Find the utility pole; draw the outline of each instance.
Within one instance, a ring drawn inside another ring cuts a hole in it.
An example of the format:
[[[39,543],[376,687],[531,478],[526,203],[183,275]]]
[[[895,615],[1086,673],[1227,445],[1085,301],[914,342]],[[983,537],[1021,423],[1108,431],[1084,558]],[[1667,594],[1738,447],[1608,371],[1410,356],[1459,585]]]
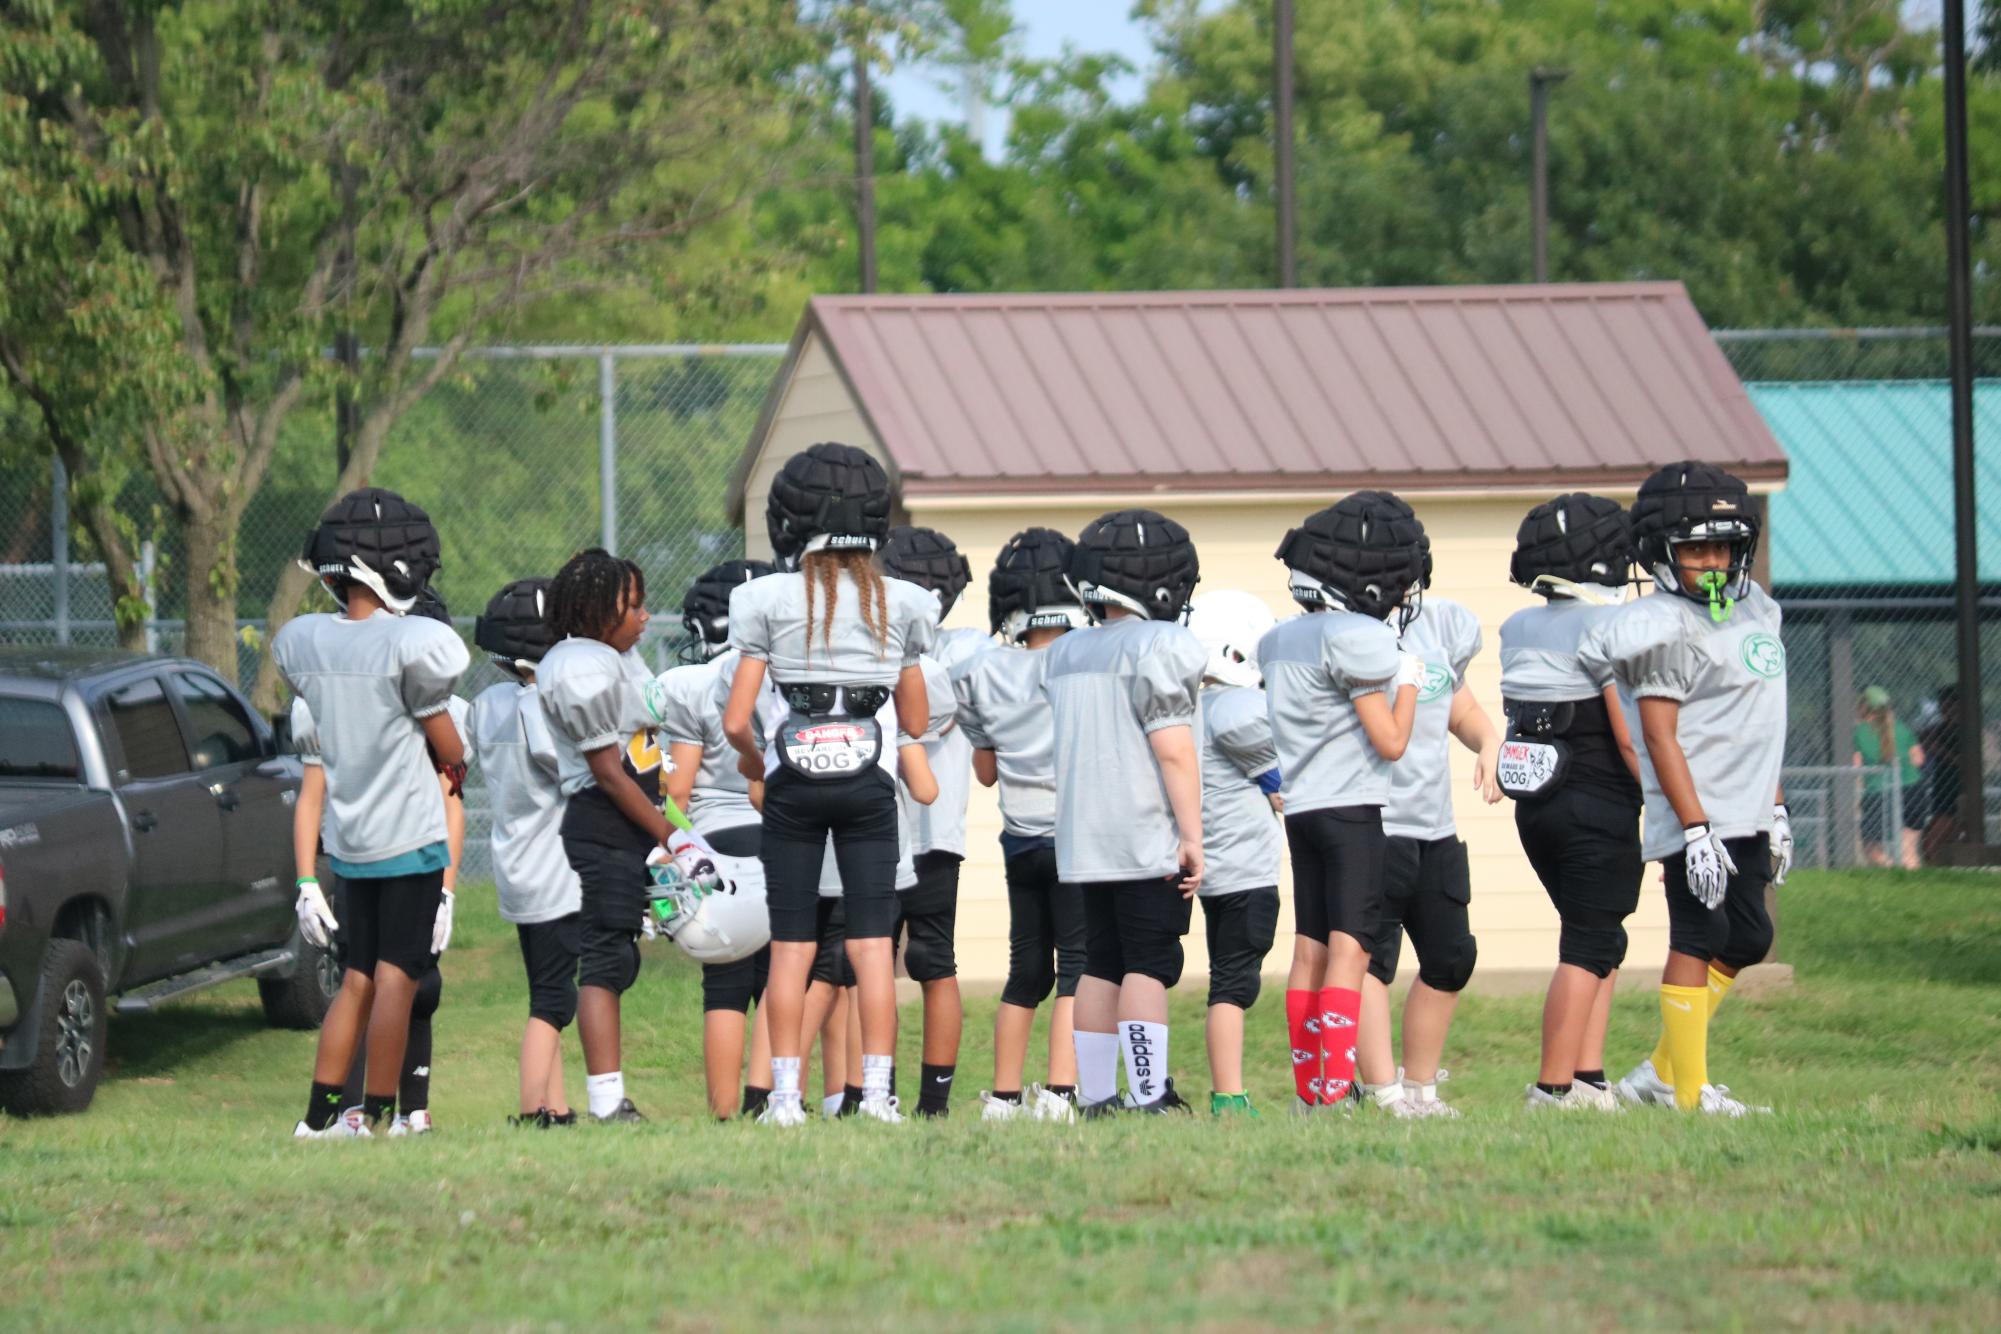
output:
[[[1539,66],[1532,69],[1529,78],[1531,99],[1532,137],[1532,214],[1533,280],[1539,284],[1549,282],[1547,250],[1548,218],[1548,174],[1547,103],[1549,87],[1568,78],[1568,70]]]
[[[1284,290],[1297,286],[1294,139],[1294,0],[1274,0],[1273,12],[1274,66],[1274,150],[1275,154],[1277,285]]]
[[[860,292],[865,294],[877,291],[873,147],[873,114],[867,38],[863,33],[854,42],[854,91],[856,206]]]
[[[1949,356],[1956,551],[1955,587],[1958,685],[1959,835],[1967,862],[1987,861],[1982,743],[1983,716],[1979,632],[1979,576],[1976,523],[1970,268],[1965,26],[1964,0],[1943,0],[1945,222],[1948,258]]]

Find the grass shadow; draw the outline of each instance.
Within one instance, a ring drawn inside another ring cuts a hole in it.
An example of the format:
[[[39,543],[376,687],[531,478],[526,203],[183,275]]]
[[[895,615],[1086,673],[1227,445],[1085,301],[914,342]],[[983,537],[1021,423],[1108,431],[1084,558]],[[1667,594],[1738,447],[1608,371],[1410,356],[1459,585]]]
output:
[[[268,1030],[259,1006],[179,1003],[141,1014],[112,1016],[109,1028],[107,1083],[171,1075],[197,1061]]]
[[[1983,872],[1937,872],[1857,871],[1853,872],[1802,872],[1780,891],[1779,919],[1781,958],[1799,965],[1881,980],[1920,981],[1973,986],[2001,986],[2001,876]]]

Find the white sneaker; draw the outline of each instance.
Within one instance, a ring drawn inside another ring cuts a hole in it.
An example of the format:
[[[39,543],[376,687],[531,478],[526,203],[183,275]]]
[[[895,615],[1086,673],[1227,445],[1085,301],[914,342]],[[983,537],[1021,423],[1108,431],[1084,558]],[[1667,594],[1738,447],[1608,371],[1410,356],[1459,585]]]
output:
[[[1697,1110],[1704,1114],[1735,1118],[1753,1114],[1771,1115],[1773,1108],[1748,1104],[1730,1097],[1728,1086],[1709,1084],[1704,1084],[1701,1089]]]
[[[799,1095],[783,1096],[774,1093],[768,1100],[764,1109],[757,1117],[757,1124],[785,1127],[794,1127],[807,1125],[807,1118]]]
[[[1674,1088],[1659,1077],[1650,1057],[1640,1063],[1615,1086],[1616,1095],[1628,1103],[1644,1106],[1652,1105],[1672,1108],[1674,1104]]]
[[[1526,1087],[1525,1104],[1530,1111],[1576,1111],[1588,1109],[1592,1104],[1575,1097],[1575,1085],[1571,1094],[1562,1096],[1551,1094],[1532,1082]]]
[[[432,1133],[434,1127],[431,1116],[427,1109],[420,1109],[406,1115],[398,1114],[387,1133],[392,1138]]]
[[[324,1128],[315,1132],[302,1120],[296,1124],[293,1139],[336,1139],[371,1138],[372,1134],[365,1115],[361,1108],[349,1108]]]
[[[1420,1084],[1405,1080],[1399,1075],[1400,1081],[1404,1084],[1407,1100],[1419,1116],[1455,1119],[1461,1115],[1457,1108],[1437,1098],[1436,1083]]]
[[[862,1117],[892,1124],[901,1124],[904,1120],[899,1111],[899,1099],[893,1095],[881,1095],[870,1097],[865,1095],[861,1102],[858,1114]]]
[[[1074,1102],[1069,1098],[1055,1092],[1044,1086],[1033,1085],[1026,1100],[1032,1117],[1035,1121],[1067,1124],[1077,1121],[1077,1110]]]
[[[1626,1109],[1621,1099],[1609,1089],[1582,1081],[1578,1081],[1573,1084],[1567,1100],[1586,1108],[1612,1114],[1623,1114]]]
[[[981,1091],[981,1121],[999,1122],[1023,1118],[1029,1112],[1022,1101],[1009,1101],[999,1098],[989,1091]]]
[[[1394,1082],[1378,1087],[1370,1088],[1367,1099],[1374,1109],[1398,1119],[1419,1119],[1425,1115],[1408,1096],[1407,1091],[1401,1082]]]

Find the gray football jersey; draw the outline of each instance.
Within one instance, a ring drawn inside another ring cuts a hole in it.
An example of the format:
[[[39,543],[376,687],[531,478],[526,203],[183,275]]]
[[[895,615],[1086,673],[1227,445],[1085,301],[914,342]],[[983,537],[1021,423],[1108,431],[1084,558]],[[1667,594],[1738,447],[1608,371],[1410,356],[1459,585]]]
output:
[[[656,769],[660,762],[652,741],[654,726],[644,695],[654,676],[634,649],[621,654],[599,640],[571,636],[552,647],[537,666],[537,696],[557,749],[561,789],[566,797],[595,784],[585,753],[613,745],[626,746],[628,760],[636,750]]]
[[[972,744],[956,726],[942,731],[935,727],[925,741],[929,763],[940,787],[938,797],[930,806],[909,805],[913,853],[944,852],[963,857],[966,852],[966,816],[972,782],[971,765]],[[956,708],[951,675],[973,660],[995,649],[993,638],[970,627],[941,631],[925,657],[941,666],[943,673],[934,678],[927,672],[930,711],[935,716],[943,709],[949,716]]]
[[[1278,767],[1263,691],[1249,688],[1212,686],[1201,690],[1196,733],[1202,776],[1202,811],[1205,872],[1199,895],[1205,898],[1277,884],[1285,847],[1280,818],[1254,780]]]
[[[1469,609],[1453,601],[1425,596],[1420,612],[1401,636],[1400,648],[1423,659],[1426,671],[1418,687],[1415,718],[1410,741],[1402,757],[1390,768],[1390,795],[1382,813],[1385,833],[1424,841],[1456,836],[1451,788],[1449,718],[1455,693],[1464,681],[1466,668],[1483,646],[1479,621]]]
[[[465,645],[449,626],[423,617],[399,617],[383,611],[358,622],[325,613],[298,617],[284,625],[272,641],[273,660],[284,680],[310,711],[327,781],[327,818],[322,833],[329,855],[354,864],[380,861],[446,840],[444,800],[418,719],[448,709],[452,691],[470,661]]]
[[[557,746],[549,730],[535,685],[505,680],[478,695],[471,708],[471,753],[484,775],[490,815],[489,847],[501,918],[515,924],[547,922],[580,911],[580,883],[566,856],[560,832],[566,801],[561,790]]]
[[[1711,827],[1726,839],[1770,831],[1783,759],[1788,717],[1786,667],[1779,605],[1753,584],[1726,622],[1713,623],[1706,608],[1682,597],[1661,593],[1642,597],[1596,625],[1580,647],[1580,660],[1587,674],[1612,676],[1634,700],[1627,719],[1640,753],[1645,810],[1643,854],[1652,861],[1680,852],[1685,844],[1681,824],[1666,799],[1644,744],[1636,701],[1650,696],[1680,701],[1677,734]]]
[[[913,664],[933,643],[938,602],[932,593],[907,581],[886,577],[887,637],[881,644],[863,623],[856,585],[844,578],[839,581],[831,636],[824,632],[826,608],[815,589],[811,643],[807,635],[807,585],[802,573],[775,573],[737,586],[730,596],[729,615],[731,646],[746,656],[768,662],[771,677],[781,684],[893,684],[902,668]]]
[[[722,719],[739,655],[733,650],[702,663],[676,667],[660,674],[646,693],[648,705],[659,724],[662,744],[690,744],[702,747],[702,757],[690,796],[688,817],[700,834],[759,822],[760,818],[749,799],[749,784],[738,768],[738,754],[723,733]],[[753,727],[760,730],[761,716],[753,709]]]
[[[1620,605],[1603,605],[1560,596],[1543,605],[1531,606],[1512,614],[1500,628],[1501,689],[1505,699],[1551,704],[1599,697],[1609,678],[1595,678],[1581,663],[1578,649],[1592,629],[1621,612]]]
[[[1329,808],[1386,804],[1390,791],[1390,765],[1368,740],[1352,702],[1365,694],[1390,690],[1397,672],[1399,651],[1395,632],[1384,622],[1345,610],[1303,614],[1276,625],[1259,643],[1257,656],[1264,678],[1273,735],[1281,765],[1285,808],[1288,815]]]
[[[1060,879],[1072,884],[1171,876],[1178,868],[1179,833],[1149,740],[1151,732],[1171,726],[1194,726],[1198,692],[1208,653],[1184,626],[1122,616],[1090,630],[1068,632],[1040,653],[1045,659],[1044,690],[1051,706],[1057,803],[1055,841]]]
[[[1054,836],[1056,796],[1052,713],[1043,688],[1047,651],[1010,647],[979,655],[961,666],[952,679],[958,702],[959,728],[971,749],[991,750],[995,753],[998,799],[1006,833],[1029,838]]]

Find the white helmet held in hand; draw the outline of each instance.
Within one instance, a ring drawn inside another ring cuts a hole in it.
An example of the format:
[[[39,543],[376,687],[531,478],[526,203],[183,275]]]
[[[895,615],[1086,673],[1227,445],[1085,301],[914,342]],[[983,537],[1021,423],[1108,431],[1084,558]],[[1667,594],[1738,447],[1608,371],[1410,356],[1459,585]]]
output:
[[[669,872],[665,887],[655,883],[655,911],[664,933],[691,958],[706,964],[731,963],[748,957],[770,943],[771,935],[763,866],[758,858],[734,857],[706,850],[705,859],[713,864],[713,875],[693,880]]]
[[[1275,617],[1263,600],[1245,591],[1224,589],[1201,594],[1190,602],[1188,627],[1209,653],[1205,676],[1227,685],[1256,688],[1263,684],[1256,656],[1257,643],[1276,623]]]

